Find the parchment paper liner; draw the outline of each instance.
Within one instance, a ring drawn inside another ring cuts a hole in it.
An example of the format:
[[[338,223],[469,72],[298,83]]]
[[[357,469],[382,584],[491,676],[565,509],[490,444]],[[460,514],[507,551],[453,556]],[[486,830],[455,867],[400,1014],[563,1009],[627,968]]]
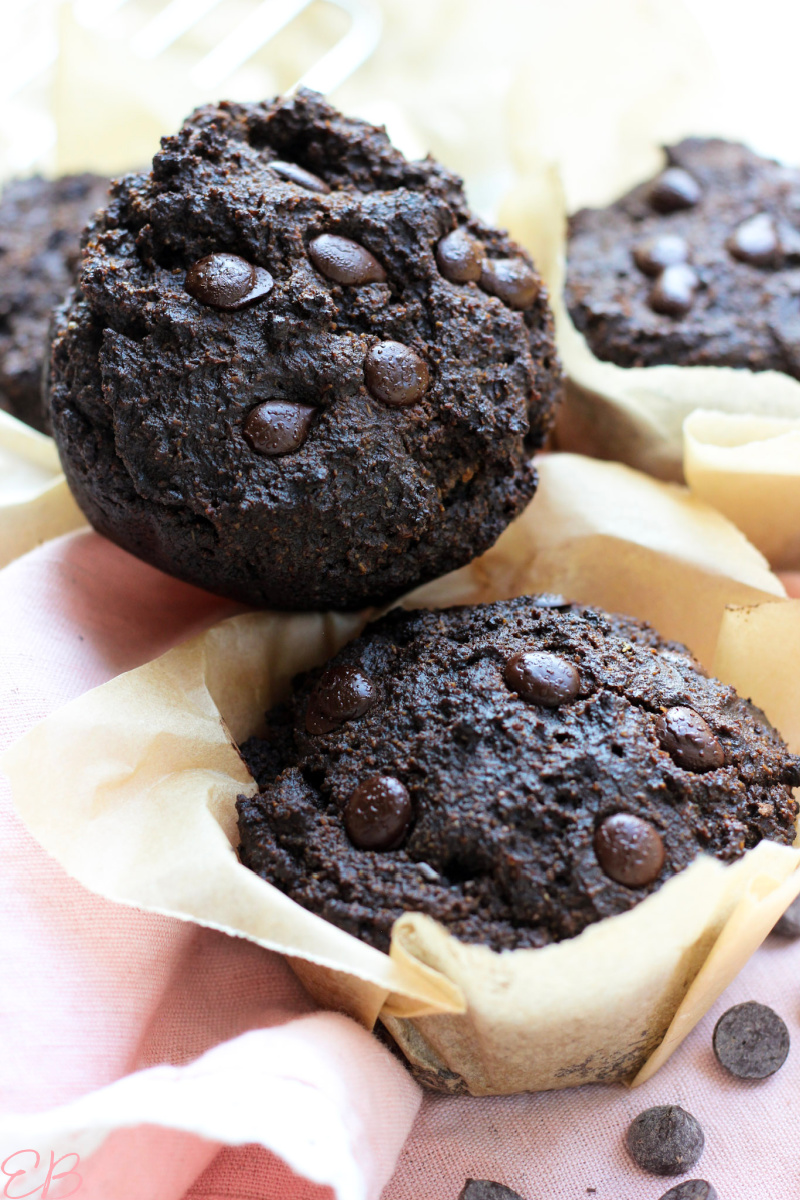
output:
[[[232,743],[257,730],[265,708],[285,691],[293,673],[325,659],[362,627],[367,616],[258,614],[240,616],[74,701],[31,731],[4,759],[20,814],[45,847],[83,884],[109,898],[219,928],[288,954],[297,973],[317,997],[370,1025],[380,1016],[425,1081],[443,1089],[485,1094],[568,1086],[593,1080],[646,1078],[680,1041],[730,980],[800,888],[799,850],[763,843],[731,868],[703,858],[627,914],[600,922],[576,939],[543,949],[496,954],[484,947],[460,945],[430,919],[410,913],[396,924],[388,957],[302,909],[237,862],[234,796],[253,785]],[[752,689],[757,700],[780,711],[785,734],[800,745],[800,707],[784,704],[782,688],[792,690],[790,659],[784,652],[787,624],[800,646],[800,606],[788,600],[760,556],[726,520],[675,486],[662,484],[623,467],[561,454],[541,459],[542,490],[528,511],[483,559],[407,598],[406,604],[465,602],[558,588],[580,599],[619,606],[640,617],[657,617],[664,634],[689,640],[710,665],[721,623],[724,672],[732,677],[749,663],[773,662]],[[726,602],[754,605],[755,620],[727,638]]]

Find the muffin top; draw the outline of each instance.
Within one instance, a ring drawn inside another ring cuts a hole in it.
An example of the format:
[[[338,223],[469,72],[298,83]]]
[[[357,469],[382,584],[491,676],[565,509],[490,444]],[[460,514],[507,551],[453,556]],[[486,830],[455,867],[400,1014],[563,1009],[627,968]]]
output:
[[[691,138],[666,149],[667,167],[658,177],[635,188],[606,209],[582,209],[570,219],[565,300],[573,321],[598,357],[627,367],[662,364],[731,366],[758,371],[772,369],[800,377],[800,171],[760,157],[743,145],[716,139]]]
[[[546,434],[561,381],[546,293],[527,255],[510,240],[469,213],[460,181],[434,161],[408,162],[378,128],[344,117],[313,92],[265,104],[222,104],[197,110],[176,136],[164,139],[149,174],[127,176],[88,235],[80,288],[62,313],[54,346],[51,397],[54,429],[71,488],[94,526],[130,551],[185,579],[256,605],[296,608],[354,607],[383,600],[466,562],[489,546],[534,493],[535,474],[528,457]]]
[[[267,736],[248,741],[242,751],[261,792],[238,801],[241,861],[301,904],[380,949],[388,948],[393,921],[405,911],[426,912],[463,940],[501,949],[540,945],[577,935],[593,922],[631,908],[703,852],[729,863],[764,838],[791,845],[797,811],[791,788],[800,784],[800,764],[761,712],[720,681],[707,676],[685,647],[665,641],[644,623],[542,595],[435,612],[395,612],[370,627],[325,667],[297,679],[291,700],[267,714]]]

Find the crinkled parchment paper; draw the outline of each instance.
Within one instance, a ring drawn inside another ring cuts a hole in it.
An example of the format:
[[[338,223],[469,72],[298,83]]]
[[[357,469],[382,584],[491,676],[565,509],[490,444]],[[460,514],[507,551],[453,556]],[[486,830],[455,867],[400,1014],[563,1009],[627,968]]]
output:
[[[459,943],[427,917],[408,913],[395,927],[390,955],[384,955],[309,913],[238,863],[235,796],[254,786],[233,744],[258,730],[264,710],[287,691],[292,674],[324,660],[362,628],[368,616],[257,614],[239,616],[71,703],[31,731],[4,759],[20,815],[43,844],[84,886],[115,900],[219,928],[288,954],[298,974],[317,997],[370,1025],[380,1016],[424,1080],[439,1088],[483,1094],[561,1087],[588,1081],[643,1078],[685,1037],[800,889],[799,851],[765,842],[730,868],[702,858],[629,913],[600,922],[572,940],[537,950],[499,953]],[[787,620],[800,642],[800,607],[789,600],[761,556],[725,519],[676,486],[664,484],[619,465],[554,454],[540,460],[541,488],[532,505],[489,553],[475,563],[406,597],[407,606],[481,601],[537,590],[554,590],[654,620],[665,635],[684,639],[711,666],[721,626],[726,649],[721,671],[732,679],[750,662],[774,664],[751,688],[757,700],[778,712],[786,734],[800,746],[800,718],[779,699],[792,685],[790,657],[781,653]],[[758,617],[729,636],[726,603]]]

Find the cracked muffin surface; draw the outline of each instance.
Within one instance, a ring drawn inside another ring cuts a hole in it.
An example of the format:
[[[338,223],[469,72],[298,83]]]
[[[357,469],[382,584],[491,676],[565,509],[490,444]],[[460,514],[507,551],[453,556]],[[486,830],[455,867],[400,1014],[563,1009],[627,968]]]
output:
[[[53,426],[70,486],[92,525],[122,546],[183,579],[255,605],[289,608],[350,608],[384,600],[466,562],[489,547],[534,494],[536,479],[529,455],[545,438],[562,381],[545,289],[524,251],[469,212],[459,180],[431,159],[410,163],[374,127],[346,118],[313,93],[266,104],[222,104],[197,110],[174,137],[165,138],[150,173],[123,178],[88,235],[79,288],[59,315],[52,355],[51,404]]]
[[[537,946],[575,936],[595,921],[628,910],[703,853],[730,863],[764,838],[788,845],[794,841],[800,765],[759,709],[704,672],[685,647],[663,640],[646,624],[552,597],[523,597],[509,601],[440,611],[395,612],[373,624],[328,664],[297,679],[291,699],[267,714],[267,735],[244,744],[242,753],[261,791],[238,801],[242,861],[297,902],[380,949],[388,948],[392,924],[404,911],[426,912],[463,940],[502,949]]]

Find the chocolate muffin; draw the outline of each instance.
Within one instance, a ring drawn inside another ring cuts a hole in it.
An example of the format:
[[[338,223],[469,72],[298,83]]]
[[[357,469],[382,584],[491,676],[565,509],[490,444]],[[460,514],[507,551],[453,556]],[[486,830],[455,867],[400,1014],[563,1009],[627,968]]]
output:
[[[125,548],[183,579],[251,604],[295,609],[352,608],[384,600],[466,562],[490,546],[533,495],[537,480],[529,455],[545,438],[561,382],[546,292],[524,251],[469,212],[460,181],[434,161],[408,162],[389,142],[383,130],[342,116],[315,93],[302,92],[292,98],[247,105],[227,103],[198,110],[154,158],[152,173],[123,178],[90,233],[79,289],[61,313],[52,357],[52,420],[66,474],[76,498],[94,527]]]
[[[49,327],[54,306],[61,303],[75,278],[80,256],[80,233],[93,212],[107,199],[108,180],[88,173],[48,180],[38,176],[9,182],[0,195],[0,407],[42,432],[48,430],[42,395],[42,370],[49,353]]]
[[[730,863],[765,838],[789,845],[794,841],[800,764],[759,710],[703,670],[684,646],[662,640],[651,628],[632,619],[544,596],[438,611],[395,612],[371,626],[325,667],[298,679],[291,699],[267,715],[267,736],[249,741],[241,749],[261,791],[238,801],[241,861],[309,910],[384,951],[394,922],[405,910],[429,914],[462,940],[502,949],[539,946],[575,936],[595,921],[628,910],[703,853]]]
[[[758,371],[773,369],[800,379],[800,171],[760,157],[742,145],[717,139],[691,138],[666,149],[667,167],[657,178],[638,186],[606,209],[582,209],[570,219],[565,300],[573,321],[597,357],[625,367],[664,364],[738,367]]]

